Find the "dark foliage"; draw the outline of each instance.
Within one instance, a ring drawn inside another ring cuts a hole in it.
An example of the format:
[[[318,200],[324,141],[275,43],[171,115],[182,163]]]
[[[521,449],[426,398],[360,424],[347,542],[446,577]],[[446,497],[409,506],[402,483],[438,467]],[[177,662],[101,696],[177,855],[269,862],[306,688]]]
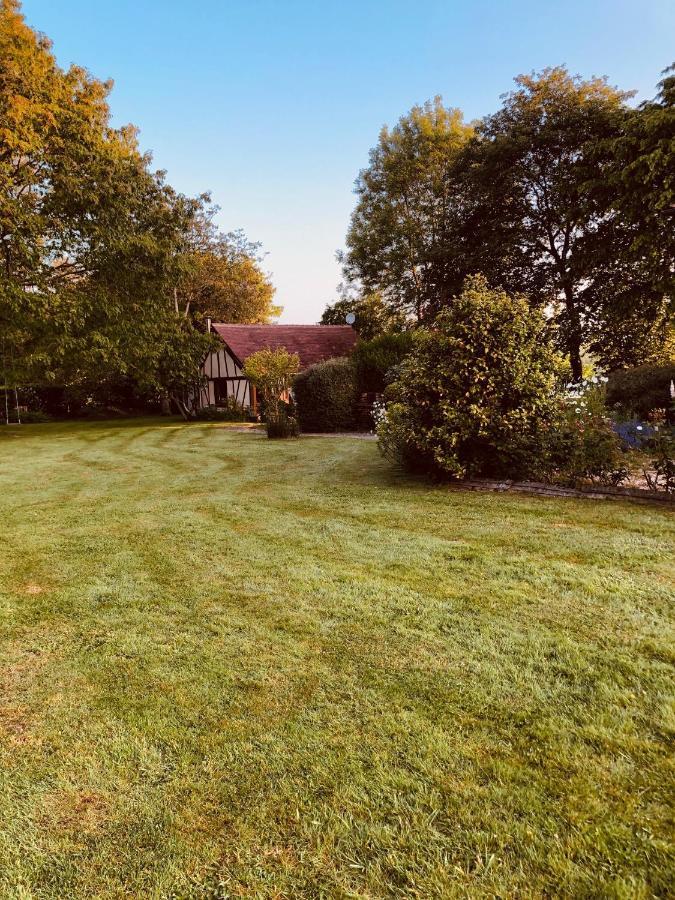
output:
[[[294,393],[300,427],[303,431],[330,432],[349,430],[355,426],[356,406],[359,395],[356,368],[348,358],[335,358],[312,366],[297,376],[294,383]]]
[[[248,410],[240,405],[232,398],[228,398],[227,404],[223,406],[207,406],[195,411],[195,419],[205,421],[220,421],[243,422],[248,420],[249,416]]]
[[[295,438],[299,436],[300,431],[297,418],[287,413],[285,409],[280,411],[273,419],[268,419],[266,425],[267,437],[270,439]]]
[[[655,491],[663,491],[671,495],[675,494],[675,428],[662,425],[654,430],[647,443],[647,448],[651,456],[650,467],[643,470],[649,489]]]
[[[608,418],[595,414],[576,414],[570,409],[550,434],[546,457],[547,475],[556,481],[575,486],[588,482],[597,482],[609,486],[619,486],[629,475],[621,438]]]
[[[369,341],[362,341],[358,343],[352,356],[357,372],[359,393],[382,393],[387,383],[387,373],[400,364],[412,348],[413,342],[412,333],[408,331],[399,333],[384,334]]]
[[[618,370],[610,374],[607,386],[606,402],[609,408],[630,416],[645,418],[654,410],[669,410],[672,403],[670,392],[671,381],[675,381],[675,362],[665,365],[645,365],[633,368]]]

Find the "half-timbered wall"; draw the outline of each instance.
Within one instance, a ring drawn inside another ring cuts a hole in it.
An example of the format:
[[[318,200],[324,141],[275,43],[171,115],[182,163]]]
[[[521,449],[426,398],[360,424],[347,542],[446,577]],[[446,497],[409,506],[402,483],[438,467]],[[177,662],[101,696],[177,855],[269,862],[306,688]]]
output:
[[[202,368],[202,372],[208,380],[205,386],[200,389],[200,406],[216,405],[217,401],[224,402],[224,398],[234,397],[239,405],[246,407],[251,406],[251,394],[249,382],[244,376],[241,368],[226,347],[222,347],[217,353],[211,353],[206,359]]]

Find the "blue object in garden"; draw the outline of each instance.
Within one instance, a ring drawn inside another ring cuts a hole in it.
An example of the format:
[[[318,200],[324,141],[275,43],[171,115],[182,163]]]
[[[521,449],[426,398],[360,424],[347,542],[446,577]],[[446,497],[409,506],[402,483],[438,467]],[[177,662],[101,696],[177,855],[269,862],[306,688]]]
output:
[[[613,429],[627,448],[632,449],[640,449],[655,433],[655,427],[639,420],[630,420],[622,422],[612,422]]]

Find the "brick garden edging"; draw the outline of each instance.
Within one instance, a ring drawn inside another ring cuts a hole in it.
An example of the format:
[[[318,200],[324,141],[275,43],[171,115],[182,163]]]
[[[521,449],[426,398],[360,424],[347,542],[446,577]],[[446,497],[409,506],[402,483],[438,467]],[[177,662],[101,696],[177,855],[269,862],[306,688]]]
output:
[[[448,488],[456,490],[462,490],[527,493],[550,497],[572,497],[592,499],[629,499],[641,501],[664,503],[668,505],[675,505],[675,497],[663,493],[653,492],[646,489],[597,486],[591,486],[579,489],[537,482],[529,482],[501,481],[485,479],[466,479],[460,481],[448,483]]]

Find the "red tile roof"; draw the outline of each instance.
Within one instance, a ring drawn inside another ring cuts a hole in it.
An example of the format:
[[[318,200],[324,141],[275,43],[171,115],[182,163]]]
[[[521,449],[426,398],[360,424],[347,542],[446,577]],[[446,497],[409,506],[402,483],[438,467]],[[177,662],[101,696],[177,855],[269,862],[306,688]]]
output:
[[[351,326],[329,325],[281,325],[213,324],[212,328],[242,363],[253,353],[259,350],[283,348],[299,355],[302,368],[306,368],[313,364],[330,358],[348,355],[353,349],[357,340],[357,334]]]

